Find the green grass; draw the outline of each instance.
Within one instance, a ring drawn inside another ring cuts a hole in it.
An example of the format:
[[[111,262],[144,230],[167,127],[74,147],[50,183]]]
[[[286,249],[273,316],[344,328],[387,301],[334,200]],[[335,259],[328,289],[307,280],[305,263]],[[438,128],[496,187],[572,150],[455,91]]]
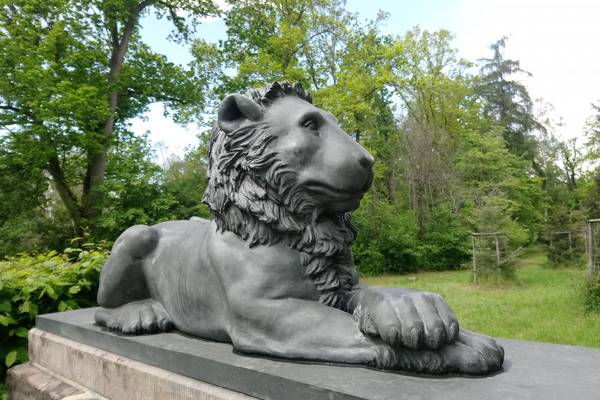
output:
[[[456,271],[418,273],[413,275],[370,277],[364,279],[371,285],[397,287],[411,287],[439,293],[447,300],[459,319],[461,326],[493,336],[545,342],[596,347],[600,347],[600,313],[586,313],[583,303],[583,294],[586,274],[583,268],[559,269],[544,268],[547,259],[544,246],[533,246],[524,252],[516,265],[516,281],[502,284],[492,283],[475,285],[471,284],[471,272],[466,270]]]

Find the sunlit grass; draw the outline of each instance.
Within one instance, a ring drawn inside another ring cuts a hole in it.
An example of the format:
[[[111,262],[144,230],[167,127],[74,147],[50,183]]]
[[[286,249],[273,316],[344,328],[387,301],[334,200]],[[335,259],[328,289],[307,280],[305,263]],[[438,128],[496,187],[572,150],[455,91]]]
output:
[[[553,269],[543,268],[546,261],[545,249],[541,246],[533,246],[524,253],[517,265],[516,281],[503,284],[481,284],[476,286],[471,283],[471,274],[468,270],[440,272],[432,272],[393,276],[369,277],[365,279],[370,285],[383,286],[412,287],[439,293],[446,299],[457,315],[462,326],[493,336],[565,344],[600,347],[600,313],[586,313],[583,304],[583,291],[585,279],[585,270],[581,268],[565,269]]]

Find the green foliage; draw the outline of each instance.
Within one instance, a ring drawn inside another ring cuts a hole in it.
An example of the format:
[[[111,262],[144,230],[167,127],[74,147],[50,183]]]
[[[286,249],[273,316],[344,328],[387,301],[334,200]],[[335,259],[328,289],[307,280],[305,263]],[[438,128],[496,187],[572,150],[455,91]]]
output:
[[[593,312],[600,312],[600,273],[596,272],[593,276],[589,278],[586,284],[586,289],[584,299],[584,303],[587,310]]]
[[[455,212],[449,204],[437,204],[430,212],[430,227],[425,234],[424,240],[420,243],[419,250],[420,270],[434,270],[459,269],[469,259],[471,252],[469,247],[470,231],[468,227],[460,220],[460,216]]]
[[[207,206],[202,203],[202,198],[208,182],[205,163],[206,153],[206,147],[201,145],[197,148],[188,150],[183,159],[171,159],[164,173],[164,182],[163,186],[165,191],[176,200],[171,209],[174,218],[179,219],[188,219],[193,216],[205,218],[210,218],[210,212]]]
[[[99,203],[104,211],[97,219],[93,234],[95,239],[113,240],[122,232],[130,226],[137,224],[151,224],[161,222],[172,218],[171,208],[175,207],[177,199],[163,189],[163,172],[160,166],[153,162],[151,158],[153,153],[146,137],[137,137],[129,135],[122,139],[111,148],[105,180],[99,190],[103,194]]]
[[[353,246],[353,252],[358,269],[361,274],[371,275],[389,273],[403,273],[415,271],[419,265],[419,255],[417,251],[417,230],[414,215],[410,210],[403,209],[386,201],[377,200],[368,194],[363,200],[360,208],[353,214],[353,221],[358,230],[358,236]]]
[[[533,110],[533,105],[527,89],[523,84],[514,79],[515,74],[531,75],[522,69],[518,60],[505,59],[503,53],[508,38],[504,37],[494,43],[489,47],[493,52],[492,58],[484,58],[480,60],[482,63],[480,75],[480,83],[477,89],[480,96],[486,100],[484,110],[502,129],[502,135],[510,151],[517,156],[523,156],[528,160],[535,163],[536,153],[536,144],[531,134],[534,129],[543,128],[534,117]]]
[[[66,248],[64,254],[59,254],[54,251],[44,254],[13,257],[0,261],[0,361],[0,381],[4,380],[6,369],[14,364],[27,361],[27,331],[35,325],[35,315],[92,306],[96,304],[96,295],[100,270],[107,256],[107,252],[92,243],[81,243],[79,248]]]
[[[101,188],[107,173],[111,147],[126,135],[130,119],[144,113],[152,103],[161,102],[177,121],[187,121],[198,115],[205,105],[204,98],[207,82],[196,78],[190,69],[172,63],[142,42],[138,32],[140,16],[151,11],[171,21],[175,26],[174,39],[186,39],[202,17],[218,13],[217,7],[209,0],[180,0],[167,2],[96,0],[76,1],[0,0],[0,128],[4,133],[0,146],[0,183],[12,188],[9,197],[26,199],[19,205],[13,201],[7,209],[11,218],[44,206],[44,194],[50,180],[78,235],[87,226],[95,227],[97,217],[102,214],[106,191]],[[182,11],[191,12],[187,18],[179,16]],[[102,230],[107,222],[101,220]]]
[[[385,200],[377,200],[369,195],[363,201],[360,208],[353,214],[353,221],[358,229],[358,237],[353,246],[353,254],[360,273],[366,275],[413,272],[419,270],[459,269],[469,256],[468,241],[469,232],[459,221],[449,207],[442,205],[432,210],[432,216],[437,222],[422,242],[418,237],[418,228],[414,213],[399,203],[391,204]]]
[[[95,226],[88,231],[94,240],[103,240],[114,241],[119,234],[131,225],[140,224],[152,224],[173,219],[188,219],[193,216],[210,217],[207,207],[201,201],[207,181],[205,165],[204,146],[189,150],[182,160],[174,159],[163,169],[152,160],[153,153],[146,136],[125,135],[111,148],[105,180],[99,188],[102,196],[98,204],[103,207],[104,212],[98,217]],[[0,257],[35,251],[42,252],[50,248],[60,250],[69,246],[70,239],[79,234],[74,228],[67,211],[53,190],[45,194],[44,207],[39,206],[13,213],[7,213],[6,219],[0,219]]]
[[[588,152],[587,158],[590,160],[596,160],[600,158],[600,104],[591,104],[594,113],[590,116],[586,122],[586,132]]]
[[[495,248],[487,249],[489,251],[480,248],[477,253],[476,262],[477,260],[477,283],[492,284],[498,285],[516,281],[516,268],[523,250],[522,248],[511,251],[509,250],[504,252],[499,263],[497,260]]]
[[[565,206],[560,205],[556,205],[552,210],[546,227],[545,238],[548,244],[548,266],[553,267],[576,266],[580,267],[583,265],[586,252],[585,245],[585,217],[581,211],[571,209]]]

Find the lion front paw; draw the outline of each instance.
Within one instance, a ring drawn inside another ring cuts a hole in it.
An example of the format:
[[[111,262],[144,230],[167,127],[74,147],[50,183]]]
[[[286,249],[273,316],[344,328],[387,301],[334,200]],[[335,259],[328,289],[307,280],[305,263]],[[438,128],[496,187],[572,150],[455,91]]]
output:
[[[361,295],[354,312],[354,316],[358,323],[361,331],[365,334],[370,336],[379,337],[385,342],[393,346],[401,346],[413,349],[436,349],[453,342],[458,335],[459,327],[457,319],[445,301],[438,295],[434,293],[396,289],[367,288]]]
[[[493,338],[466,330],[462,328],[456,341],[457,342],[439,349],[439,353],[444,359],[449,372],[456,372],[475,375],[479,375],[491,373],[501,369],[504,361],[504,349]]]
[[[112,309],[101,309],[96,312],[95,316],[95,320],[98,325],[105,326],[110,330],[119,332],[128,335],[136,335],[149,334],[169,331],[174,327],[164,307],[157,301],[149,299],[139,301],[128,303],[120,307]]]
[[[497,344],[495,340],[487,336],[478,334],[465,330],[461,330],[456,341],[436,350],[425,349],[419,350],[404,348],[397,348],[387,345],[380,345],[377,352],[376,364],[378,368],[400,370],[419,373],[438,374],[456,373],[470,375],[482,375],[491,373],[502,369],[504,358],[504,349]]]

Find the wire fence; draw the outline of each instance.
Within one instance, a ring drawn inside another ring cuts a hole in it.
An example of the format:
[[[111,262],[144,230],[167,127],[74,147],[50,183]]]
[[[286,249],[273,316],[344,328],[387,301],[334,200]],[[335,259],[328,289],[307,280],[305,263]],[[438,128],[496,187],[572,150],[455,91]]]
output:
[[[481,276],[485,276],[497,273],[505,275],[507,271],[505,271],[509,254],[507,246],[507,239],[505,234],[501,232],[478,232],[472,234],[473,266],[472,270],[473,274],[473,282],[476,284]]]
[[[561,264],[572,265],[574,264],[579,265],[583,260],[583,254],[585,254],[587,250],[587,235],[585,230],[571,230],[567,231],[554,231],[549,234],[548,260],[551,265],[563,265]]]
[[[587,243],[588,273],[590,277],[591,277],[599,273],[600,269],[599,267],[600,263],[600,219],[591,219],[588,221],[587,232]]]

